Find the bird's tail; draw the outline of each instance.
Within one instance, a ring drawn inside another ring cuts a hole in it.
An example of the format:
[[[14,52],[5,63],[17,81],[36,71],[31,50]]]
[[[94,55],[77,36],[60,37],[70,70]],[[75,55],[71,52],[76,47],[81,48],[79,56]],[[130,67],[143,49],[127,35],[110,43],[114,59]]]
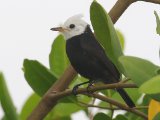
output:
[[[127,105],[131,108],[135,107],[135,105],[131,98],[129,96],[126,92],[125,90],[120,88],[121,89],[116,89],[117,91],[123,99]]]

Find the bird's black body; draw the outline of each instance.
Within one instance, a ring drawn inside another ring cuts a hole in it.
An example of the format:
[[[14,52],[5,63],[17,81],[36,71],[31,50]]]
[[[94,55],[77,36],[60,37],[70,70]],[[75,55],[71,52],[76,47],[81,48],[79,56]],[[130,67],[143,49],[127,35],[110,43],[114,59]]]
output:
[[[66,49],[67,54],[72,65],[77,72],[81,75],[89,79],[91,81],[89,82],[96,81],[101,81],[107,84],[110,83],[114,83],[118,82],[120,78],[120,74],[119,72],[114,65],[105,54],[105,52],[102,47],[98,42],[94,36],[89,26],[87,26],[84,32],[84,33],[81,34],[73,37],[67,40]],[[135,106],[131,99],[129,97],[123,89],[117,89],[117,90],[120,94],[127,104],[128,106],[133,107]]]
[[[86,30],[83,34],[73,37],[67,41],[66,51],[70,61],[72,65],[78,73],[85,77],[90,79],[91,80],[101,80],[106,83],[109,83],[118,82],[120,75],[116,68],[115,67],[107,57],[103,49],[97,41],[91,31],[88,25],[86,29]],[[112,79],[111,81],[112,77],[114,77],[113,80]],[[114,81],[115,80],[117,81]]]

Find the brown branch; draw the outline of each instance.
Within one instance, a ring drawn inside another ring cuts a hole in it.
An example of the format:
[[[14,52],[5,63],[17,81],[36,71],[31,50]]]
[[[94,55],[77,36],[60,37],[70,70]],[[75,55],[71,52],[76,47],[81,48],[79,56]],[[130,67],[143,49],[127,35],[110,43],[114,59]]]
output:
[[[105,107],[91,104],[86,103],[79,101],[78,100],[78,104],[81,106],[86,107],[91,107],[103,109],[112,110],[121,110],[121,108],[115,107],[110,108],[112,107]],[[134,107],[134,109],[148,109],[148,106],[136,106],[138,107]]]
[[[88,92],[87,88],[81,88],[77,90],[77,93],[80,94],[85,94],[91,96],[95,98],[97,98],[103,101],[105,101],[118,107],[124,110],[126,110],[136,114],[145,118],[144,116],[145,116],[144,114],[137,110],[133,108],[129,108],[128,106],[123,104],[119,102],[114,100],[107,97],[102,96],[95,93],[91,94],[88,94]],[[137,85],[135,84],[127,84],[119,83],[115,83],[113,84],[106,84],[98,86],[97,86],[90,88],[90,92],[94,92],[100,90],[108,89],[123,88],[137,88]],[[51,101],[56,100],[58,100],[67,96],[68,96],[72,95],[72,90],[70,89],[67,90],[62,92],[52,92],[52,95],[50,92],[50,97],[49,95],[47,99],[50,99]]]
[[[69,66],[65,71],[61,78],[48,90],[42,98],[38,105],[36,107],[28,118],[27,120],[42,120],[50,111],[57,103],[57,100],[59,99],[50,99],[50,95],[53,94],[53,91],[58,92],[64,91],[64,90],[68,88],[69,85],[73,79],[76,75],[77,74],[75,70],[71,67],[73,66]],[[114,24],[116,22],[124,12],[134,1],[135,0],[118,0],[109,13],[110,16]],[[150,2],[158,4],[160,4],[160,1],[158,0],[145,0],[146,2]]]
[[[133,113],[145,119],[146,120],[148,120],[147,114],[146,116],[144,113],[137,110],[133,108],[130,108],[126,105],[121,103],[106,96],[103,96],[96,93],[92,93],[94,94],[89,95],[93,97],[101,100],[112,104],[122,109],[123,110],[125,110]]]
[[[139,1],[148,2],[156,4],[160,4],[160,0],[136,0]]]
[[[145,118],[144,115],[144,114],[137,110],[133,108],[129,108],[129,107],[121,103],[107,97],[102,96],[95,93],[91,94],[86,93],[88,92],[87,88],[81,88],[77,90],[77,93],[80,94],[85,94],[91,96],[95,98],[97,98],[103,101],[105,101],[111,104],[115,105],[124,110],[126,110],[136,114]],[[97,86],[90,88],[90,92],[94,92],[100,90],[108,89],[123,88],[137,88],[137,85],[133,84],[125,84],[119,83],[115,83],[113,84],[106,84],[98,86]],[[52,95],[51,92],[49,97],[48,95],[48,99],[53,100],[57,100],[65,97],[68,96],[72,95],[72,90],[70,89],[67,90],[62,92],[52,92]]]
[[[113,23],[115,24],[118,20],[120,17],[129,6],[134,2],[136,1],[134,0],[118,0],[111,10],[110,10],[109,14],[111,18]]]
[[[146,106],[139,106],[135,107],[135,109],[148,109],[150,107]]]
[[[86,93],[88,92],[87,88],[80,88],[82,89],[78,89],[77,92],[79,94],[85,94],[91,96],[95,98],[97,98],[103,101],[107,102],[120,108],[121,109],[131,112],[144,118],[147,119],[147,116],[143,113],[139,111],[134,108],[130,108],[126,105],[123,104],[108,97],[103,96],[96,93],[90,94]],[[97,86],[90,88],[90,92],[94,92],[100,90],[108,89],[123,88],[136,88],[138,87],[134,84],[125,84],[119,83],[115,83],[113,84],[107,84],[99,86]],[[52,100],[56,99],[60,99],[66,96],[72,95],[72,90],[68,89],[70,90],[65,90],[67,91],[57,93],[56,95],[54,92],[52,96],[51,94],[49,99],[53,99]],[[112,107],[111,109],[113,110]]]
[[[102,90],[110,89],[121,88],[137,88],[137,85],[135,84],[127,84],[115,83],[113,84],[107,84],[96,86],[93,87],[88,90],[92,93],[93,92],[94,92]],[[58,92],[56,93],[54,92],[50,93],[49,97],[47,98],[53,100],[55,99],[57,99],[55,100],[60,99],[67,96],[72,95],[72,89],[69,89],[62,92]],[[77,94],[85,94],[86,93],[87,95],[88,91],[87,88],[80,88],[77,90]]]
[[[120,110],[120,108],[112,107],[113,108],[109,107],[105,107],[91,104],[83,103],[85,102],[78,101],[80,106],[87,107],[91,107],[103,109],[112,110]]]

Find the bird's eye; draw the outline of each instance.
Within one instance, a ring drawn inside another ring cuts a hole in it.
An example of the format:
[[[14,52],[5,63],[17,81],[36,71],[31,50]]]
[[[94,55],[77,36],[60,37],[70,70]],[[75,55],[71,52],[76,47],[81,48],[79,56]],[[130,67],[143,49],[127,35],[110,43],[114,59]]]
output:
[[[75,25],[74,24],[70,24],[69,28],[73,29],[74,27],[75,29]]]

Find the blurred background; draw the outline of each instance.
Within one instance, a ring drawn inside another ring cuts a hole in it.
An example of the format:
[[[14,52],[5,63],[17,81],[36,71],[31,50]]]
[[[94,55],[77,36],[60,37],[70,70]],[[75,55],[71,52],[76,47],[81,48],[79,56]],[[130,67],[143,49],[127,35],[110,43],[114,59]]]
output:
[[[84,19],[90,24],[89,13],[89,8],[92,0],[41,0],[0,0],[0,70],[4,73],[11,96],[16,106],[18,111],[20,111],[25,101],[28,97],[33,91],[27,83],[24,78],[22,67],[23,61],[25,58],[38,60],[45,65],[49,67],[48,58],[53,40],[57,35],[58,33],[51,31],[50,32],[50,28],[57,26],[65,21],[69,17],[80,13],[84,14]],[[160,64],[159,54],[160,42],[160,37],[156,33],[156,20],[154,14],[154,9],[160,16],[160,7],[159,5],[143,2],[136,2],[129,7],[121,17],[115,25],[115,27],[123,33],[125,37],[125,54],[140,57],[151,61],[156,64]],[[98,0],[101,5],[108,11],[110,10],[117,0]],[[79,113],[72,115],[75,120],[81,115],[81,117],[83,113]],[[3,115],[3,113],[0,106],[0,119]]]

